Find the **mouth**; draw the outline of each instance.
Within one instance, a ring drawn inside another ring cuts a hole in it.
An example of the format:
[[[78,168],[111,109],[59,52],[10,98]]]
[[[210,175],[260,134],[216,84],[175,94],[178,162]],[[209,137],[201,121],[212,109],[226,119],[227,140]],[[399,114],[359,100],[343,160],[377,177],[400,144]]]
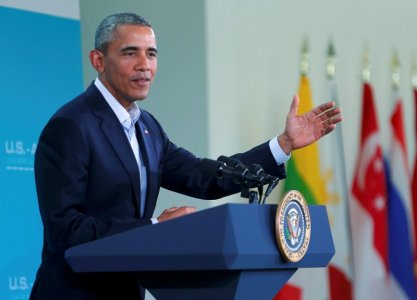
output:
[[[151,72],[147,71],[143,71],[145,72],[139,72],[134,75],[131,79],[134,84],[140,87],[147,87],[150,85],[151,79]]]
[[[138,77],[132,78],[131,81],[137,85],[141,86],[145,86],[149,85],[150,81],[151,81],[150,77],[146,76],[140,76]]]

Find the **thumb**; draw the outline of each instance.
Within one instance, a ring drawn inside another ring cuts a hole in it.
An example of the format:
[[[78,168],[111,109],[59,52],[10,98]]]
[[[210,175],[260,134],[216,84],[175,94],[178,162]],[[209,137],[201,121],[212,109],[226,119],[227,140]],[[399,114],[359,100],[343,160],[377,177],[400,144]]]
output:
[[[297,116],[299,105],[300,100],[298,95],[294,95],[289,114],[288,113],[288,118],[291,118]]]

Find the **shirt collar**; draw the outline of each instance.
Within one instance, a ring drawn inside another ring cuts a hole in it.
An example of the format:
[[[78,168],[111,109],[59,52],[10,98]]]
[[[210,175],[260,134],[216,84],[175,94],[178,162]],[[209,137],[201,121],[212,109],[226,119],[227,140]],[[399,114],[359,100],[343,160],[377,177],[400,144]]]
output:
[[[140,116],[141,112],[136,102],[132,103],[127,110],[121,105],[97,77],[94,82],[95,85],[103,96],[106,101],[116,115],[119,121],[125,129],[129,130],[130,127],[136,123]]]

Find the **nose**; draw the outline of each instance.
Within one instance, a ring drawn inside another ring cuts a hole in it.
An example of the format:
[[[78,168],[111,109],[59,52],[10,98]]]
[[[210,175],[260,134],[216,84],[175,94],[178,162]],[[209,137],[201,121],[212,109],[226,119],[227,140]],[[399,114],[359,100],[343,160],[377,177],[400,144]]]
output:
[[[139,56],[138,54],[138,58],[137,61],[135,65],[135,70],[145,71],[149,71],[150,70],[150,66],[148,58],[146,54],[141,52]]]

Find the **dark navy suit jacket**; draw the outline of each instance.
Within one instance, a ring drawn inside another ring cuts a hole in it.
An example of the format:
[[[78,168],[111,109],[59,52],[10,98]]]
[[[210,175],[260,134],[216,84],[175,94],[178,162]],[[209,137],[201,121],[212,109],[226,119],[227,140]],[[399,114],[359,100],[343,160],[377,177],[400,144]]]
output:
[[[139,212],[140,203],[139,174],[137,163],[122,126],[114,113],[93,83],[86,91],[57,111],[45,127],[40,137],[35,157],[35,177],[40,211],[44,227],[44,242],[41,263],[32,292],[31,299],[142,299],[143,292],[134,276],[127,274],[74,274],[66,262],[64,256],[65,250],[73,246],[151,223],[150,219],[154,211],[160,187],[198,198],[215,199],[241,191],[240,187],[229,180],[220,180],[203,175],[199,170],[200,159],[183,148],[178,147],[169,140],[159,123],[151,114],[143,110],[139,122],[138,138],[147,172],[147,192],[144,216],[140,217]],[[281,177],[285,176],[284,166],[277,167],[267,142],[246,152],[233,156],[245,163],[258,163],[270,174]]]

